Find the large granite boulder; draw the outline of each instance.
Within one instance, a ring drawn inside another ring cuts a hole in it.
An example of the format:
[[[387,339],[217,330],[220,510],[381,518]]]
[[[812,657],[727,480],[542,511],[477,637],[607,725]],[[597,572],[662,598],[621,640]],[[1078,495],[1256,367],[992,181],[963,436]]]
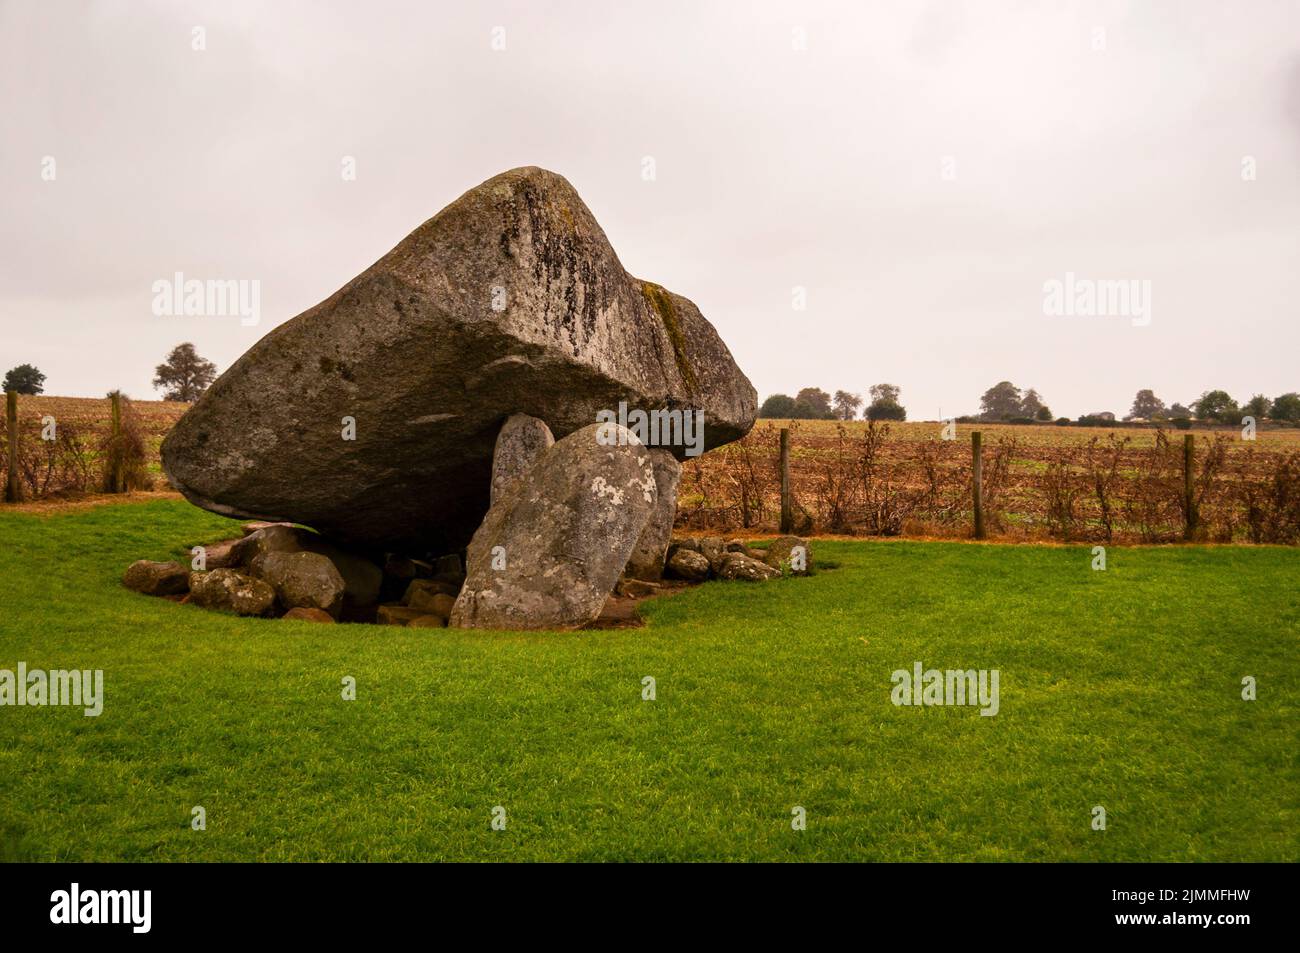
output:
[[[517,629],[572,628],[591,622],[600,614],[655,505],[657,488],[648,451],[628,430],[615,426],[619,439],[612,442],[597,438],[605,424],[592,424],[558,441],[492,507],[468,547],[466,582],[455,603],[449,624],[460,627]]]
[[[650,448],[649,453],[654,473],[657,490],[655,506],[635,546],[624,573],[634,579],[654,581],[662,577],[676,513],[677,492],[681,474],[681,465],[671,453],[661,448]]]
[[[493,452],[502,422],[517,412],[540,418],[559,439],[619,409],[703,412],[703,450],[747,434],[756,416],[756,393],[715,331],[690,300],[627,274],[594,217],[565,178],[530,166],[501,174],[467,192],[328,299],[268,333],[221,376],[170,431],[161,448],[167,478],[193,503],[223,515],[303,523],[343,542],[377,550],[439,554],[463,549],[489,509]],[[686,449],[679,440],[671,449],[680,457]]]

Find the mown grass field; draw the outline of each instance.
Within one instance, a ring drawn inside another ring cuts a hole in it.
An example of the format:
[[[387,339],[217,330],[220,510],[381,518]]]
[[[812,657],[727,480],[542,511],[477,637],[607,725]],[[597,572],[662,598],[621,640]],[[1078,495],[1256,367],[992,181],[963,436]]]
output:
[[[1093,572],[1089,548],[863,541],[815,543],[815,557],[839,564],[812,577],[761,584],[714,583],[646,605],[647,628],[597,632],[512,634],[240,620],[133,594],[117,582],[132,559],[174,557],[186,545],[231,535],[235,524],[172,499],[40,515],[0,511],[0,668],[103,668],[106,700],[98,719],[69,708],[0,708],[0,855],[9,860],[843,860],[1300,861],[1300,711],[1296,704],[1300,550],[1276,547],[1111,548],[1106,572]],[[1000,713],[982,718],[974,708],[908,708],[890,704],[891,671],[924,665],[1000,670]],[[1242,676],[1258,678],[1258,701],[1241,700]],[[1090,829],[1094,805],[1107,809],[1108,830]],[[792,807],[807,809],[807,830],[791,830]],[[193,806],[206,808],[207,830],[190,829]],[[642,701],[643,677],[656,678],[657,700]],[[356,678],[357,700],[341,699],[343,677]],[[490,829],[495,806],[506,808],[506,830]]]

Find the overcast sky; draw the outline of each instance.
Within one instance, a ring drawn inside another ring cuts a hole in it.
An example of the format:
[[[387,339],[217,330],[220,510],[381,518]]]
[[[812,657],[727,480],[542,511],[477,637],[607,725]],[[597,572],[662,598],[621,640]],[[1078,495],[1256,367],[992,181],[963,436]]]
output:
[[[1218,386],[1240,399],[1300,388],[1300,1],[1142,2],[648,3],[573,2],[397,3],[66,2],[0,0],[0,183],[0,370],[29,361],[47,373],[47,394],[98,396],[115,387],[150,398],[152,370],[174,343],[189,339],[223,370],[262,335],[335,291],[470,186],[511,167],[537,164],[567,176],[597,216],[627,269],[695,300],[763,396],[807,386],[858,391],[892,381],[915,420],[976,411],[981,392],[1001,378],[1038,389],[1057,414],[1127,410],[1138,387],[1184,403]],[[151,285],[180,271],[188,277],[260,280],[262,324],[247,328],[235,317],[156,317]],[[1044,282],[1076,279],[1150,281],[1150,324],[1122,316],[1061,317],[1044,314]],[[356,180],[342,177],[343,156],[355,156]]]

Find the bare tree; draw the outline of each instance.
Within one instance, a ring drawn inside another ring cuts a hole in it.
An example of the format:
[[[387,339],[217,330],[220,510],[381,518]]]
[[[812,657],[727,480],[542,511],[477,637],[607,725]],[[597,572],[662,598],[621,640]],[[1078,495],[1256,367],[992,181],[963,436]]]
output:
[[[842,420],[852,420],[856,417],[858,409],[863,404],[862,396],[842,390],[837,390],[834,395],[832,403],[836,416]]]
[[[186,342],[174,347],[164,363],[157,366],[153,386],[164,391],[164,400],[192,402],[203,393],[216,377],[216,368],[214,364],[199,356],[193,344]]]

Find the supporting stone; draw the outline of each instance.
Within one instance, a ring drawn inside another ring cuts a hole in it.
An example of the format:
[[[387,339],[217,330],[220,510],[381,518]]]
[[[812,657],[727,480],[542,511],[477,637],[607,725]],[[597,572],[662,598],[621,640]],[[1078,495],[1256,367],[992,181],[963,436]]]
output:
[[[681,475],[681,464],[666,450],[654,447],[649,453],[657,490],[656,502],[646,525],[637,541],[625,571],[626,576],[636,579],[655,581],[662,578],[668,547],[671,540],[676,511],[677,493]]]
[[[493,505],[499,500],[502,494],[533,466],[544,452],[554,445],[554,437],[544,421],[524,414],[514,414],[506,420],[498,434],[494,450],[490,499]]]
[[[557,442],[488,513],[468,548],[467,579],[452,611],[451,625],[468,628],[534,629],[579,627],[598,617],[654,508],[657,489],[649,453],[631,432],[614,424],[611,440],[596,435],[609,432],[607,424],[592,424]]]

